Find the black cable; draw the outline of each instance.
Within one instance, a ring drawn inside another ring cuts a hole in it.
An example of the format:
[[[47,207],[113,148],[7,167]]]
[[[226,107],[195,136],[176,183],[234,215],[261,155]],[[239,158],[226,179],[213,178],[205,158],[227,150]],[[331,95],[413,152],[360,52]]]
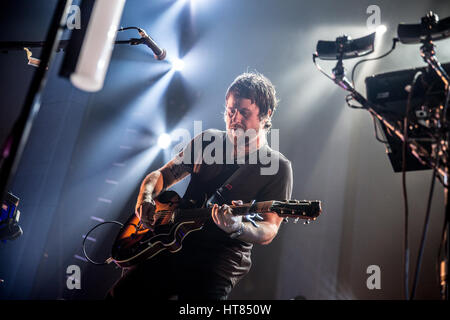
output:
[[[103,265],[107,264],[107,261],[108,259],[103,262],[96,262],[89,258],[86,252],[85,246],[85,242],[88,237],[89,234],[98,227],[105,224],[109,224],[112,223],[120,225],[121,227],[125,226],[123,224],[117,221],[107,221],[98,224],[89,230],[89,231],[85,236],[82,243],[83,251],[84,255],[88,261],[96,265]]]
[[[389,143],[388,141],[384,141],[379,137],[378,132],[377,119],[372,113],[371,115],[373,119],[373,122],[374,126],[375,136],[376,140],[384,144],[388,144]]]
[[[315,53],[313,55],[313,62],[317,69],[328,78],[332,81],[334,82],[335,80],[325,72],[323,70],[317,63],[316,60],[317,57],[318,59],[318,55],[319,54]]]
[[[436,166],[433,170],[432,179],[428,198],[426,212],[425,219],[420,246],[419,252],[418,254],[415,273],[413,281],[413,285],[411,294],[409,299],[413,300],[415,296],[421,265],[424,247],[429,224],[430,213],[432,200],[434,189],[436,175],[437,171]]]
[[[352,83],[353,87],[355,87],[354,82],[354,74],[357,67],[359,65],[365,62],[370,61],[377,60],[387,56],[388,55],[395,49],[396,45],[396,43],[400,40],[397,38],[393,38],[393,42],[392,47],[389,51],[380,56],[373,58],[364,59],[357,62],[352,69],[351,78]]]
[[[402,158],[402,186],[404,205],[404,253],[403,257],[404,271],[404,289],[405,299],[409,301],[409,258],[408,235],[409,212],[406,184],[406,153],[407,149],[408,133],[409,115],[411,107],[411,101],[413,94],[415,85],[418,78],[423,72],[419,71],[414,76],[408,96],[407,104],[406,109],[406,113],[404,119],[403,131]]]
[[[122,28],[118,29],[119,32],[122,31],[133,29],[138,30],[138,31],[143,30],[137,27],[120,27]]]
[[[405,299],[408,300],[408,294],[409,290],[408,286],[409,276],[409,260],[408,237],[408,202],[406,184],[406,145],[407,137],[405,134],[404,137],[402,151],[402,188],[404,204],[404,241],[403,245],[404,249],[403,261],[404,269],[404,289]],[[407,126],[405,130],[407,132]]]
[[[345,98],[346,104],[347,102],[348,107],[355,109],[361,109],[365,110],[367,109],[362,106],[358,106],[350,103],[350,101],[354,99],[353,95],[352,94],[348,94]]]

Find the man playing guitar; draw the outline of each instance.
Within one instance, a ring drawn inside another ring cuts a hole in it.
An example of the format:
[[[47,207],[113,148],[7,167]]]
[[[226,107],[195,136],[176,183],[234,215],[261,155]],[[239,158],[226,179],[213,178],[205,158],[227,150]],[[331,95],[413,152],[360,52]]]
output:
[[[267,78],[257,73],[244,73],[236,78],[227,90],[225,112],[226,132],[212,129],[203,132],[192,140],[188,146],[175,158],[159,169],[148,174],[142,182],[135,209],[136,214],[145,228],[152,228],[154,223],[155,199],[165,190],[190,175],[190,181],[183,199],[198,206],[204,204],[206,198],[211,208],[211,219],[202,225],[202,230],[192,233],[183,240],[182,249],[176,252],[163,252],[154,258],[143,261],[131,268],[113,287],[108,293],[108,298],[144,298],[167,299],[176,295],[179,299],[204,299],[215,300],[226,299],[234,286],[249,270],[251,265],[250,252],[253,244],[269,244],[277,234],[283,218],[274,213],[266,213],[257,221],[238,215],[233,215],[229,205],[246,202],[290,199],[292,191],[292,169],[290,161],[281,154],[268,146],[266,136],[271,126],[271,118],[277,106],[275,88]],[[202,161],[211,143],[224,147],[215,149],[214,156],[226,161]],[[268,157],[271,163],[277,162],[276,170],[268,171]]]

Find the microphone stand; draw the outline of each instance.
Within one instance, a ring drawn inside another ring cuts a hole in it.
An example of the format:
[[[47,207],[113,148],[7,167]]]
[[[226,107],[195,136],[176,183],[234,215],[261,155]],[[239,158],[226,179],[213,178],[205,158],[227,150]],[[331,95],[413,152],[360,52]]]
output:
[[[6,52],[12,50],[22,50],[26,47],[27,48],[39,48],[44,47],[46,41],[0,41],[0,52]],[[128,40],[118,40],[113,43],[115,44],[125,44],[136,45],[145,43],[145,39],[141,38],[132,38]],[[56,49],[57,53],[62,50],[64,51],[68,44],[70,40],[60,40]]]
[[[378,113],[379,107],[369,101],[357,91],[355,89],[345,76],[342,59],[339,59],[337,65],[333,70],[334,77],[331,79],[339,86],[350,93],[354,100],[361,104],[363,108],[368,111],[380,121],[394,134],[402,141],[405,140],[403,132],[393,123],[383,116]],[[413,155],[418,159],[421,164],[426,165],[432,168],[436,168],[438,173],[444,177],[448,176],[444,168],[439,167],[439,162],[435,160],[425,148],[413,140],[407,140],[407,143]]]
[[[40,108],[41,96],[46,83],[48,67],[54,59],[55,52],[59,46],[60,39],[63,32],[67,13],[73,0],[66,0],[64,1],[58,1],[52,19],[45,42],[41,43],[43,47],[41,62],[33,78],[22,109],[18,118],[14,124],[10,133],[4,142],[0,151],[0,199],[2,203],[5,198],[8,185],[17,168],[22,153],[26,144],[33,123]]]
[[[445,220],[444,231],[446,235],[446,250],[444,259],[440,263],[441,295],[443,300],[449,300],[449,276],[450,239],[449,235],[450,227],[449,180],[449,171],[450,173],[448,151],[443,152],[441,161],[430,154],[430,152],[414,140],[407,139],[407,144],[410,149],[411,154],[422,164],[430,167],[436,169],[436,173],[442,176],[444,182],[445,210]],[[405,142],[405,137],[401,129],[378,112],[382,108],[369,101],[356,90],[346,77],[343,65],[343,48],[338,46],[340,52],[336,66],[332,71],[333,77],[328,76],[316,63],[317,53],[313,54],[313,61],[317,68],[340,87],[349,92],[353,99],[359,103],[362,107],[368,111],[381,122],[394,134],[402,141]],[[435,57],[434,45],[432,44],[431,39],[428,39],[421,48],[421,53],[424,59],[435,71],[444,83],[447,93],[446,107],[448,107],[449,92],[449,78],[447,74]],[[448,149],[450,138],[446,122],[444,125],[445,133],[445,140],[444,140],[446,151]],[[408,299],[410,292],[405,292]],[[444,115],[446,115],[446,109],[444,109]],[[447,122],[446,116],[443,121]],[[442,162],[444,166],[440,165]]]
[[[65,1],[58,1],[58,5],[55,11],[47,36],[46,41],[4,41],[0,42],[0,52],[6,52],[12,50],[22,50],[27,47],[30,48],[43,48],[42,56],[37,71],[34,76],[23,107],[20,114],[11,131],[5,140],[0,151],[0,200],[5,199],[7,189],[16,170],[22,153],[28,139],[31,128],[37,114],[40,108],[41,99],[41,95],[45,86],[48,67],[53,59],[55,53],[65,49],[70,40],[60,40],[64,27],[65,15],[73,0],[67,0]],[[134,45],[145,44],[146,38],[132,38],[128,40],[117,40],[113,44],[125,44]],[[118,31],[126,30],[128,28],[122,28]]]

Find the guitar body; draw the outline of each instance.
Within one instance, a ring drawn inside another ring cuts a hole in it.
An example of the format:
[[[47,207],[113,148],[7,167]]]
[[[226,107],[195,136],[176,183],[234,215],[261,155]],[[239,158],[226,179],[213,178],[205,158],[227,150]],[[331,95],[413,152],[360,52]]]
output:
[[[128,267],[142,261],[153,257],[164,250],[175,252],[181,250],[183,240],[189,233],[202,229],[205,221],[173,221],[171,212],[178,208],[181,199],[177,193],[173,191],[166,191],[155,199],[156,207],[154,216],[155,220],[155,225],[154,229],[146,229],[142,227],[138,230],[139,218],[134,214],[129,218],[117,236],[112,249],[112,260],[121,267]]]
[[[155,199],[156,209],[153,215],[153,224],[151,229],[145,228],[139,224],[139,219],[135,214],[131,216],[119,232],[113,245],[110,261],[114,262],[121,267],[129,267],[144,260],[152,258],[163,251],[176,252],[182,249],[182,243],[185,237],[192,232],[201,230],[206,220],[211,218],[211,207],[194,208],[191,201],[189,206],[183,205],[179,195],[173,191],[165,191]],[[252,220],[253,215],[249,213],[274,213],[281,217],[292,217],[296,219],[304,219],[308,221],[314,221],[322,211],[320,201],[296,200],[286,200],[282,201],[272,200],[271,201],[253,202],[245,204],[231,205],[233,215],[243,215],[257,227],[257,223]]]

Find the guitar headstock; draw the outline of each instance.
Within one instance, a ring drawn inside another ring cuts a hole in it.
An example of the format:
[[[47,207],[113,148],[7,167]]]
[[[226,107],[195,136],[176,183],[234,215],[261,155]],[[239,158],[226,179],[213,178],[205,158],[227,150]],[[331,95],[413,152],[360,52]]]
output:
[[[271,211],[277,213],[281,217],[290,217],[309,220],[315,220],[320,214],[322,210],[321,205],[321,201],[317,200],[310,201],[308,200],[286,200],[282,201],[272,201]]]

